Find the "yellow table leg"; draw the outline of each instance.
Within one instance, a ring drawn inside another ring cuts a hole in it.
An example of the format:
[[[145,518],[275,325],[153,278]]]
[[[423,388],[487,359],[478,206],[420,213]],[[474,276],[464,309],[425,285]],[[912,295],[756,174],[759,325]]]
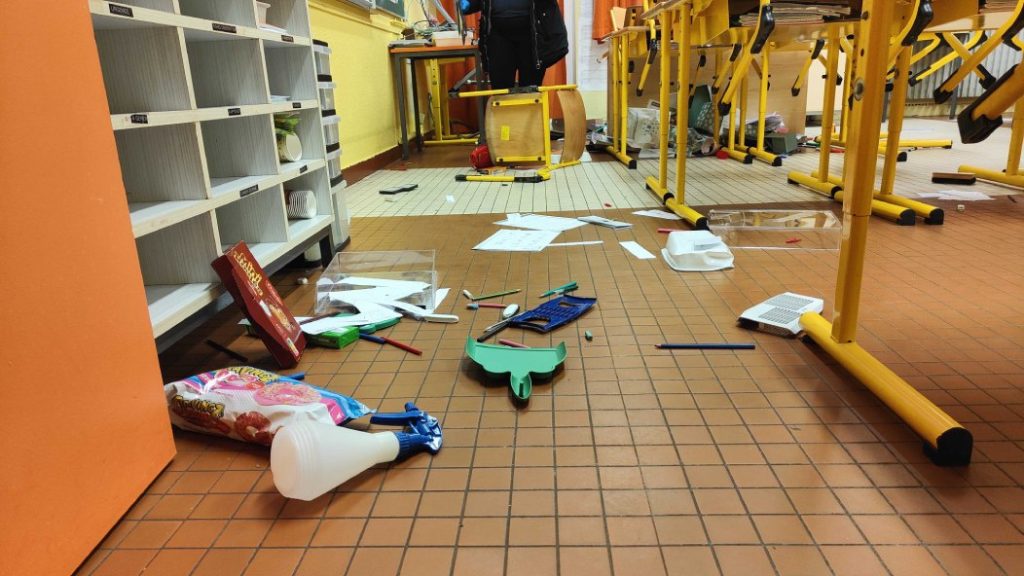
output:
[[[683,92],[682,86],[688,86],[689,78],[691,51],[690,47],[692,22],[691,7],[690,2],[683,2],[680,8],[674,11],[679,20],[678,24],[679,32],[678,37],[679,53],[677,59],[677,76],[680,88],[677,93],[676,132],[676,182],[674,194],[668,194],[663,197],[665,206],[696,228],[707,229],[707,219],[685,204],[686,172],[688,133],[689,103]]]
[[[667,183],[669,131],[670,114],[669,107],[671,75],[671,53],[670,44],[672,36],[672,14],[668,11],[659,13],[657,19],[661,32],[661,47],[659,67],[659,170],[657,178],[649,177],[645,180],[646,187],[664,201],[665,197],[669,194]]]
[[[973,440],[969,432],[867,352],[855,342],[868,229],[877,160],[878,137],[884,91],[884,80],[888,67],[887,53],[890,27],[895,3],[888,0],[865,0],[860,32],[863,37],[859,44],[866,52],[857,64],[855,81],[859,98],[854,107],[850,134],[851,144],[846,160],[847,169],[846,188],[851,195],[844,201],[844,225],[832,325],[818,314],[809,313],[802,316],[801,323],[808,336],[849,371],[909,425],[924,440],[926,451],[936,463],[947,465],[964,465],[970,462]]]
[[[782,158],[765,150],[764,143],[767,108],[767,99],[769,87],[769,60],[770,44],[765,44],[761,53],[761,70],[759,86],[758,115],[755,146],[747,148],[747,152],[755,158],[776,167],[782,165]]]

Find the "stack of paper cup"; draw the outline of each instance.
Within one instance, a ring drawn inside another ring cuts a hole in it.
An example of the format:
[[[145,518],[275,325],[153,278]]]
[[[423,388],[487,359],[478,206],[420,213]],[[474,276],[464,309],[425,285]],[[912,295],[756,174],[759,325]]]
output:
[[[287,206],[286,211],[289,218],[304,219],[310,219],[316,216],[317,212],[317,204],[316,197],[313,191],[309,190],[293,190],[285,192]]]

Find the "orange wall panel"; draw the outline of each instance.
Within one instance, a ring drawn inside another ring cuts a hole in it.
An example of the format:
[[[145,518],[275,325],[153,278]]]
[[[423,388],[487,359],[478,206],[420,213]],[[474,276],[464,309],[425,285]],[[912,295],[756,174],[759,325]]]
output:
[[[3,268],[0,284],[0,469],[0,574],[69,574],[80,564],[175,454],[157,360],[87,3],[50,1],[2,3],[5,32],[0,35],[0,115],[5,128],[0,143],[0,262]]]

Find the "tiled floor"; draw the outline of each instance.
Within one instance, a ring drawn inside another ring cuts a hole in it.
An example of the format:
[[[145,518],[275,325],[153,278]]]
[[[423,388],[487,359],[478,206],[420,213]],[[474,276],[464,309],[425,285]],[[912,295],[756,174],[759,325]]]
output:
[[[550,181],[539,184],[461,183],[454,182],[455,175],[469,171],[453,150],[461,149],[468,155],[469,147],[450,147],[444,151],[445,168],[422,167],[422,162],[407,170],[382,170],[348,187],[345,194],[353,216],[396,216],[589,210],[603,210],[606,202],[617,208],[641,208],[659,205],[656,197],[645,189],[644,178],[657,175],[658,160],[641,160],[636,170],[629,170],[618,162],[602,162],[609,157],[595,153],[594,161],[554,172]],[[787,184],[787,173],[791,170],[806,172],[817,169],[818,153],[797,153],[786,160],[783,167],[772,167],[759,162],[749,165],[713,157],[690,159],[687,164],[687,202],[696,206],[744,203],[784,202],[827,202],[825,198],[805,189]],[[998,169],[1005,167],[1005,151],[1008,145],[1009,128],[998,130],[982,145],[960,145],[955,121],[929,119],[907,119],[903,139],[927,139],[950,138],[957,142],[953,149],[922,149],[909,152],[909,160],[898,165],[895,192],[908,196],[950,188],[930,183],[932,172],[954,171],[962,164]],[[393,196],[379,195],[380,189],[407,183],[420,184],[416,191]],[[1016,193],[1013,189],[980,181],[973,189],[991,195]],[[842,173],[843,154],[834,154],[833,173]],[[674,160],[669,162],[669,184],[674,187],[675,175]],[[809,128],[808,133],[815,136],[821,129]]]
[[[579,321],[548,336],[507,332],[533,346],[565,341],[569,354],[564,368],[550,383],[539,383],[527,408],[513,406],[502,383],[490,381],[463,356],[464,340],[495,320],[495,310],[468,311],[453,293],[441,308],[463,318],[451,325],[402,322],[388,334],[424,349],[422,357],[363,341],[341,351],[309,349],[300,364],[310,380],[390,412],[411,399],[443,420],[446,441],[440,454],[373,469],[313,502],[287,501],[273,489],[266,449],[177,431],[178,456],[78,572],[85,575],[491,575],[868,574],[1024,574],[1024,275],[1024,206],[1004,197],[956,212],[948,202],[946,225],[906,228],[872,221],[859,342],[974,432],[975,460],[969,468],[939,469],[926,460],[916,437],[869,393],[811,344],[739,330],[734,320],[745,307],[784,290],[823,296],[831,304],[838,258],[831,253],[737,251],[735,270],[680,275],[659,260],[637,260],[615,242],[632,238],[655,253],[666,238],[655,230],[667,223],[612,209],[606,215],[635,223],[629,231],[586,227],[564,233],[559,240],[604,239],[603,245],[548,249],[538,254],[480,253],[469,249],[494,231],[493,215],[354,218],[350,251],[436,248],[441,286],[472,291],[523,288],[519,304],[536,305],[541,290],[574,279],[599,305]],[[212,337],[270,368],[259,342],[241,335],[235,313],[227,311],[161,358],[168,379],[233,363],[201,342]],[[660,341],[753,341],[756,351],[668,352],[653,348]],[[299,286],[294,271],[274,279],[295,312],[310,309],[312,284]]]

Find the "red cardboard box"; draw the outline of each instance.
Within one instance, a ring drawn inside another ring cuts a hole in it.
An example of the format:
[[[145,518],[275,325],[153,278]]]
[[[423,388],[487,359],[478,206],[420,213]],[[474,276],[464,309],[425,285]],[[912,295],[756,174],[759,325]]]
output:
[[[276,291],[244,242],[240,242],[211,263],[225,286],[250,322],[281,368],[290,368],[296,366],[306,345],[301,328]]]

